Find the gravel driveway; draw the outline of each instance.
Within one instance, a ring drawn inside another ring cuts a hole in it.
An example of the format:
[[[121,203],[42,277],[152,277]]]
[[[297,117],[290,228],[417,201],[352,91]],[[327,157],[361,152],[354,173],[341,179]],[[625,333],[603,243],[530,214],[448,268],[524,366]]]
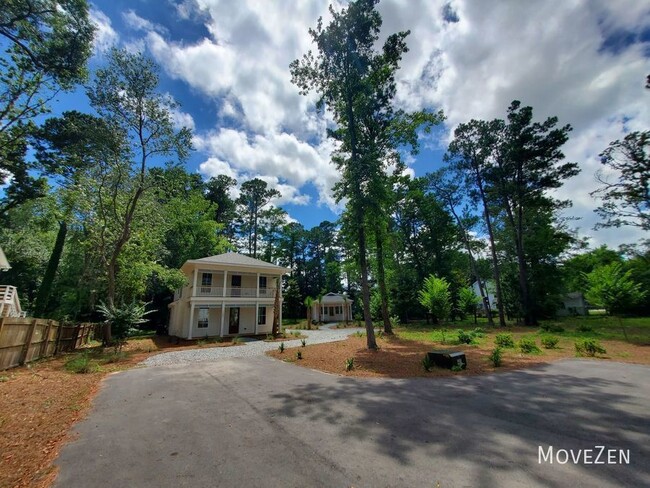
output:
[[[279,342],[265,342],[261,340],[255,340],[236,347],[217,347],[187,350],[162,353],[148,358],[142,364],[149,366],[155,366],[202,362],[228,358],[252,357],[262,355],[267,351],[277,349]],[[336,324],[329,324],[318,330],[300,330],[302,334],[307,336],[307,344],[315,344],[340,341],[357,331],[363,331],[363,328],[356,328],[338,329],[334,328]],[[301,339],[285,340],[285,347],[296,347],[301,345]]]

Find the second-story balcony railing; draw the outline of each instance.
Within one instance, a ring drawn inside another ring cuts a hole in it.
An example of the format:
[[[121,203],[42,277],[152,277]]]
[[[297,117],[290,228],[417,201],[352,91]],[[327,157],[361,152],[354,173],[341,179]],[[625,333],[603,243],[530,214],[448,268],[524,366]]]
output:
[[[195,296],[233,297],[258,298],[258,288],[231,287],[226,288],[226,292],[224,296],[224,288],[216,286],[206,286],[198,285]],[[274,298],[276,289],[274,288],[259,288],[259,298]]]

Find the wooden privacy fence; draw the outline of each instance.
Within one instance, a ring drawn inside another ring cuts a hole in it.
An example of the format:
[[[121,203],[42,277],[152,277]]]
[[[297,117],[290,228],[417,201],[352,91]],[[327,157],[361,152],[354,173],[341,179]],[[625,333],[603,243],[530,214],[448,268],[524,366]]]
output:
[[[5,317],[0,319],[0,371],[43,358],[55,355],[61,352],[72,351],[84,344],[88,343],[96,328],[97,324],[87,323],[75,325],[64,325],[52,320],[28,318],[13,318]]]

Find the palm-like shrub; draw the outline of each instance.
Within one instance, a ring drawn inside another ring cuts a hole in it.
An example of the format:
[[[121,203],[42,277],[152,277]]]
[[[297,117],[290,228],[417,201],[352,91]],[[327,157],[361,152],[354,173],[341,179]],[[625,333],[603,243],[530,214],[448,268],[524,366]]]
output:
[[[451,298],[449,288],[449,283],[443,278],[438,278],[431,274],[429,277],[425,279],[423,287],[419,292],[418,296],[420,304],[426,308],[433,316],[435,322],[446,320],[449,316],[451,311]]]
[[[147,321],[143,318],[152,311],[146,311],[146,303],[139,303],[135,301],[129,304],[124,304],[120,307],[112,306],[101,303],[97,308],[111,328],[111,334],[114,340],[114,344],[117,351],[120,351],[125,343],[131,329],[135,329],[140,324]]]

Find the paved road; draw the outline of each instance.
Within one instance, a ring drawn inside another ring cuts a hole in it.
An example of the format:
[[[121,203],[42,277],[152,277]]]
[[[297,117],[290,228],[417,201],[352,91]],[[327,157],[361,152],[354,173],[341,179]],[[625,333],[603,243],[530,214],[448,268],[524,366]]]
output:
[[[77,425],[78,439],[65,446],[57,462],[61,470],[55,486],[62,488],[112,487],[428,487],[504,487],[650,487],[650,367],[583,360],[566,360],[539,368],[478,377],[397,380],[345,378],[313,371],[260,356],[184,365],[133,369],[107,377],[89,418]],[[630,450],[630,464],[613,466],[538,464],[538,445],[560,449],[586,449],[597,445]]]
[[[213,361],[218,359],[248,357],[263,355],[267,351],[277,349],[279,342],[265,342],[261,340],[252,340],[236,347],[210,347],[168,352],[149,357],[142,364],[149,366],[156,366],[209,361]],[[362,331],[366,329],[359,328],[336,329],[335,324],[322,325],[320,330],[300,330],[301,334],[306,336],[307,344],[313,344],[340,341],[357,331]],[[297,347],[301,345],[301,339],[285,340],[285,347]]]

